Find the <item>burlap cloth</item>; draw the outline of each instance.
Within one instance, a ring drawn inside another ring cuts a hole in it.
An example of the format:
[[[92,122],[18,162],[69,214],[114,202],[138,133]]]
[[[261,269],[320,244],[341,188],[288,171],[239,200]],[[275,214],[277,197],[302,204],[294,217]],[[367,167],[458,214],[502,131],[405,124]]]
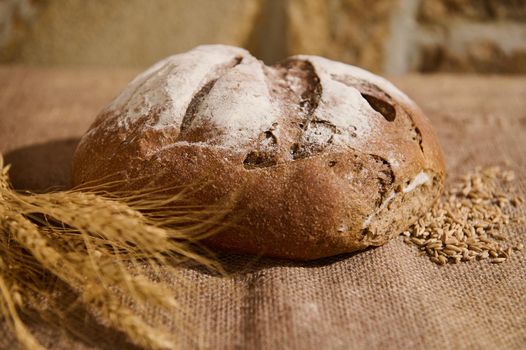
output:
[[[196,269],[182,269],[181,273],[196,286],[193,291],[181,296],[180,301],[191,310],[191,322],[200,332],[198,337],[184,338],[183,348],[238,349],[380,349],[389,348],[414,349],[526,349],[526,253],[518,254],[499,266],[477,261],[441,267],[417,255],[417,249],[396,239],[385,246],[360,253],[307,263],[263,259],[254,262],[252,257],[226,256],[223,261],[233,277],[224,278]],[[0,71],[0,150],[13,165],[11,173],[16,187],[40,190],[50,186],[67,186],[71,156],[78,138],[86,129],[99,109],[122,89],[135,72],[125,71],[85,71],[2,67]],[[445,153],[450,178],[480,165],[508,164],[518,175],[517,189],[524,196],[526,189],[526,78],[499,77],[410,76],[392,80],[423,108],[436,128]],[[38,324],[33,326],[43,344],[53,349],[114,349],[133,348],[123,336],[86,319],[92,342],[87,342]],[[505,229],[515,242],[525,241],[525,228],[511,225]],[[13,346],[4,326],[0,349],[9,349]],[[149,320],[161,317],[157,310],[148,310],[146,316]]]

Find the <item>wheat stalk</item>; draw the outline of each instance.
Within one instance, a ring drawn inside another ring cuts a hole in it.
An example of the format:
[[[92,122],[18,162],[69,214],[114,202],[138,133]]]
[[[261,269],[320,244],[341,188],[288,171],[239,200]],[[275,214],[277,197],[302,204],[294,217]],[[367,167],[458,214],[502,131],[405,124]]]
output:
[[[124,305],[123,300],[129,300],[136,308],[151,305],[165,309],[178,316],[175,324],[185,332],[191,333],[195,330],[182,322],[185,311],[177,304],[174,290],[161,282],[153,282],[148,276],[148,271],[156,272],[190,260],[221,272],[221,268],[215,261],[196,252],[193,245],[201,239],[220,230],[220,223],[227,211],[223,208],[205,208],[188,204],[181,193],[173,195],[159,189],[142,190],[133,192],[108,191],[116,183],[96,185],[68,191],[39,194],[21,194],[11,189],[8,173],[0,154],[0,251],[2,257],[0,275],[0,314],[11,326],[21,345],[27,349],[42,349],[18,315],[18,310],[34,309],[42,314],[50,312],[59,319],[65,316],[59,312],[60,298],[55,297],[47,289],[50,279],[57,278],[78,294],[78,300],[104,322],[125,333],[133,343],[149,349],[175,349],[179,343],[169,332],[158,325],[148,323],[130,306]],[[43,299],[50,305],[44,310],[39,304]],[[182,282],[178,289],[189,287]]]

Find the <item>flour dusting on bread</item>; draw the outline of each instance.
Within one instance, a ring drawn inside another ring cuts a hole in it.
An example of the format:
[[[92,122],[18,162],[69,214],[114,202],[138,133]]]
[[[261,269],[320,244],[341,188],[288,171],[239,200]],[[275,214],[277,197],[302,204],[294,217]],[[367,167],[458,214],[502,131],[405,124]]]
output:
[[[160,129],[167,127],[178,127],[182,121],[185,113],[193,97],[206,83],[219,77],[222,72],[244,60],[251,61],[255,59],[245,50],[221,45],[214,45],[210,46],[200,46],[186,53],[175,55],[167,58],[156,64],[131,82],[121,95],[108,106],[106,111],[117,111],[125,108],[127,112],[119,118],[119,127],[129,128],[142,117],[148,114],[154,108],[163,108],[158,119],[150,127]]]

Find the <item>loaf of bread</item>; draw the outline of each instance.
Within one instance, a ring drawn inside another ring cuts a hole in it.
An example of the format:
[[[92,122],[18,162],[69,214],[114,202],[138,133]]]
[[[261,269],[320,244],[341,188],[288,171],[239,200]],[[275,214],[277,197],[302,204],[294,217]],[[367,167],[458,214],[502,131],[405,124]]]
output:
[[[204,205],[224,205],[232,209],[229,216],[234,224],[205,241],[211,246],[230,251],[305,260],[329,256],[383,244],[406,228],[431,207],[442,191],[445,175],[441,150],[428,120],[408,97],[387,81],[357,67],[314,56],[294,56],[272,66],[267,66],[242,49],[228,46],[213,45],[198,47],[188,52],[164,59],[136,77],[114,101],[102,111],[80,142],[74,156],[73,181],[75,185],[101,180],[111,174],[118,174],[119,179],[148,178],[148,185],[172,187],[200,184],[191,194],[192,199]]]

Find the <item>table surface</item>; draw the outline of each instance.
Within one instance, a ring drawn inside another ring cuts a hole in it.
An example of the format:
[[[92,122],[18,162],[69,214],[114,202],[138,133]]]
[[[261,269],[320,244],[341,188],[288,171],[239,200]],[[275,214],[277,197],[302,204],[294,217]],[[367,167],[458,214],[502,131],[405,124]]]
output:
[[[181,296],[182,303],[191,307],[190,322],[202,331],[199,336],[189,339],[180,334],[184,348],[245,349],[375,349],[392,348],[419,349],[474,349],[483,348],[526,349],[526,254],[517,254],[503,264],[493,265],[478,261],[440,267],[417,255],[417,250],[396,239],[384,246],[359,253],[306,263],[296,263],[273,259],[254,260],[250,257],[233,255],[224,257],[224,263],[232,273],[232,278],[218,277],[196,269],[182,269],[180,273],[195,286],[194,292]],[[11,175],[16,188],[38,190],[68,187],[71,158],[79,138],[86,130],[99,110],[115,96],[137,72],[128,70],[118,70],[0,66],[0,151],[12,166]],[[504,165],[518,173],[517,193],[526,194],[526,77],[432,75],[395,77],[391,80],[418,103],[432,121],[444,150],[449,177],[453,178],[477,166]],[[32,326],[46,346],[56,349],[132,348],[120,334],[113,334],[97,324],[90,324],[95,338],[92,344],[39,324]],[[513,224],[503,230],[513,242],[525,242],[525,227]],[[12,339],[8,335],[0,340],[0,349],[9,349]],[[150,317],[158,317],[158,310],[148,310]],[[174,279],[166,275],[168,284]],[[525,216],[524,207],[518,214]]]

